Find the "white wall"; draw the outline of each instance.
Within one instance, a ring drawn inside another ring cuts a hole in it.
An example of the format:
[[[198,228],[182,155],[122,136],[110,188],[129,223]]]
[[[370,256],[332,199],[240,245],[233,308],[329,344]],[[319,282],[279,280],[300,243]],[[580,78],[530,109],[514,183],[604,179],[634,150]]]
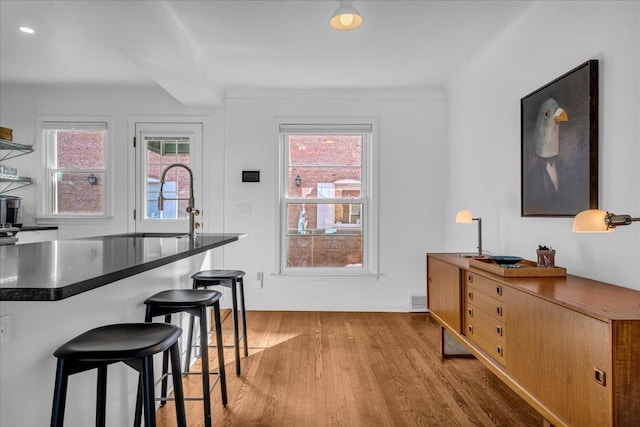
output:
[[[133,185],[132,150],[128,122],[134,116],[154,116],[158,117],[204,115],[210,118],[211,129],[205,129],[204,146],[204,191],[205,231],[248,232],[249,236],[241,248],[225,248],[216,256],[215,265],[246,270],[247,304],[252,309],[380,310],[404,311],[409,308],[409,293],[425,294],[425,252],[442,250],[444,243],[442,202],[446,177],[446,106],[442,90],[322,92],[235,92],[228,96],[224,107],[204,109],[186,109],[160,89],[47,88],[18,86],[2,87],[0,122],[14,129],[14,140],[26,143],[36,143],[36,118],[41,115],[99,115],[112,117],[114,130],[114,159],[116,166],[114,219],[97,224],[82,221],[60,225],[59,239],[132,231],[129,219],[133,201],[127,199],[127,189]],[[278,139],[274,124],[276,116],[353,117],[376,117],[378,122],[380,189],[379,239],[380,277],[315,279],[272,276],[276,244],[277,169]],[[37,175],[42,168],[40,148],[36,144],[34,153],[11,161],[23,175]],[[36,213],[37,196],[41,183],[13,193],[24,198],[24,223],[32,223]],[[261,169],[261,183],[244,185],[240,179],[242,169]],[[257,271],[265,272],[264,288],[254,279]],[[251,205],[251,214],[238,214],[238,205]]]
[[[132,142],[128,126],[129,118],[137,116],[156,116],[158,121],[185,116],[201,116],[214,122],[209,129],[205,129],[203,153],[212,160],[222,164],[222,154],[215,151],[214,139],[223,137],[221,131],[214,132],[213,127],[221,125],[223,115],[219,109],[186,108],[161,89],[152,87],[146,88],[39,87],[19,85],[3,85],[0,89],[0,122],[2,126],[13,128],[13,141],[34,145],[34,153],[10,160],[6,163],[18,168],[20,175],[34,177],[37,184],[9,193],[23,198],[22,209],[22,219],[24,224],[33,224],[38,211],[39,196],[43,183],[38,178],[42,172],[42,148],[38,144],[39,137],[36,122],[39,116],[93,116],[110,117],[112,121],[112,159],[115,164],[113,210],[113,220],[77,220],[60,224],[59,235],[60,239],[127,232],[128,222],[133,208],[128,199],[128,189],[135,184],[132,176],[134,156]],[[212,207],[212,217],[207,219],[211,226],[207,231],[220,231],[220,210],[215,223],[215,207]],[[221,182],[221,175],[214,172],[221,168],[209,168],[204,179]],[[209,194],[221,195],[221,187],[211,186]]]
[[[520,99],[589,59],[599,59],[599,157],[599,207],[620,214],[640,215],[640,53],[640,2],[547,2],[537,3],[497,41],[473,60],[451,82],[449,87],[451,152],[449,181],[450,187],[446,203],[446,248],[450,251],[474,249],[476,237],[475,229],[453,223],[456,210],[466,208],[483,218],[484,248],[496,254],[518,255],[534,260],[537,244],[551,245],[557,250],[556,264],[567,267],[568,272],[640,290],[640,223],[618,229],[615,233],[604,235],[571,233],[572,218],[524,218],[520,216]]]
[[[446,174],[446,112],[442,91],[416,90],[412,91],[369,91],[341,93],[323,92],[232,92],[226,97],[225,120],[225,164],[224,229],[228,232],[248,232],[250,237],[242,248],[229,247],[225,253],[225,267],[241,268],[247,271],[247,305],[252,309],[406,311],[409,307],[409,293],[425,294],[425,252],[440,250],[444,244],[442,228],[443,181]],[[275,275],[274,259],[277,255],[277,235],[278,137],[275,117],[346,117],[375,116],[378,121],[379,165],[380,187],[379,243],[380,277],[286,277]],[[261,171],[261,182],[257,184],[240,183],[242,169],[257,169]],[[254,280],[257,271],[264,272],[264,289]],[[239,205],[251,205],[251,213],[240,213]]]

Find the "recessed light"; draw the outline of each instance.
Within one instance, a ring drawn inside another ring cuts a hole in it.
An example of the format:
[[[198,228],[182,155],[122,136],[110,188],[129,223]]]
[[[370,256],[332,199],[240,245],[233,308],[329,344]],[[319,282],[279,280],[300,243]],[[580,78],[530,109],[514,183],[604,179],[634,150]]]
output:
[[[35,32],[35,30],[29,27],[25,26],[19,26],[18,29],[22,32],[28,34],[34,34]]]

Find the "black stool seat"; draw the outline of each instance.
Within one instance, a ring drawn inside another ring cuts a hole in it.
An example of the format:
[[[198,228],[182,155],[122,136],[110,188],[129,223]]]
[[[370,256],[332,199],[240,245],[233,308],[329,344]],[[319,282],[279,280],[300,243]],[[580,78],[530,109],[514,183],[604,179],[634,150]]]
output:
[[[191,278],[200,282],[207,282],[208,284],[201,284],[201,286],[206,286],[221,285],[231,287],[230,281],[234,279],[236,280],[244,277],[246,272],[239,270],[205,270],[199,272],[192,275]]]
[[[66,394],[69,376],[92,369],[98,369],[96,408],[96,426],[105,426],[106,412],[107,365],[121,361],[140,372],[139,393],[143,395],[145,418],[145,426],[155,426],[155,415],[152,355],[170,350],[174,383],[177,379],[179,386],[175,386],[177,424],[186,427],[185,409],[181,384],[180,359],[178,343],[182,330],[175,325],[143,323],[127,323],[102,326],[88,331],[72,339],[55,350],[54,356],[58,358],[52,411],[51,426],[63,426],[66,401]]]
[[[174,289],[160,292],[146,299],[144,302],[152,311],[152,316],[155,316],[166,313],[159,313],[165,311],[173,313],[202,306],[208,306],[219,300],[221,296],[220,292],[208,290],[184,289]]]
[[[114,362],[150,356],[167,350],[180,336],[182,332],[180,328],[162,324],[131,323],[129,324],[117,324],[100,327],[86,332],[76,337],[59,347],[54,353],[55,357],[70,360],[95,361],[99,362],[108,361]]]
[[[219,301],[222,295],[219,291],[203,289],[170,289],[153,295],[145,300],[146,310],[145,322],[151,322],[155,316],[164,316],[165,324],[171,324],[171,315],[175,313],[184,312],[191,314],[190,322],[192,326],[194,317],[199,317],[200,321],[202,354],[201,363],[201,372],[189,372],[190,356],[187,352],[185,374],[200,374],[202,378],[202,397],[185,397],[184,400],[203,400],[204,426],[211,427],[211,409],[210,394],[213,388],[219,381],[221,390],[222,404],[226,406],[227,398],[226,382],[221,332],[216,335],[218,347],[218,372],[211,372],[209,368],[208,345],[207,308],[213,306],[214,319],[217,331],[221,329]],[[161,396],[158,400],[164,405],[169,398],[167,398],[167,385],[168,363],[164,352]],[[140,405],[136,405],[136,426],[140,425],[141,414]],[[211,384],[209,375],[216,375],[215,381]]]
[[[248,346],[246,328],[246,317],[243,278],[246,272],[239,270],[203,270],[192,275],[194,289],[203,288],[220,285],[231,289],[232,297],[232,314],[235,356],[236,375],[241,375],[240,352],[240,346],[239,339],[243,339],[245,357],[248,357]],[[190,322],[187,349],[187,354],[189,357],[192,342],[193,324],[194,323]],[[242,320],[242,332],[239,331],[238,310],[238,292],[240,300],[240,308]]]

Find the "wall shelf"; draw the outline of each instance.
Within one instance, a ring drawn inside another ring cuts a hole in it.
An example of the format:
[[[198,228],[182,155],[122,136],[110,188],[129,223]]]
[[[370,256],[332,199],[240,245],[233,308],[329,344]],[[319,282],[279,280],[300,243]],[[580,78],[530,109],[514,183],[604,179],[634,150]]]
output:
[[[34,151],[31,145],[22,144],[2,139],[0,139],[0,151],[7,151],[7,154],[0,154],[0,161],[2,161],[31,153]],[[24,187],[34,184],[32,178],[5,174],[0,174],[0,194],[6,193]]]
[[[0,177],[0,194],[15,190],[24,187],[31,185],[34,183],[31,177],[26,177],[16,176],[1,174]]]

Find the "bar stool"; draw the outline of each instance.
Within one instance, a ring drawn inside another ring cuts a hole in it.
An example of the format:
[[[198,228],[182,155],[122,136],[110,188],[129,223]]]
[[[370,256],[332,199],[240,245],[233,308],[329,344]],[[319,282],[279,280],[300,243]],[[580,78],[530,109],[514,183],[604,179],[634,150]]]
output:
[[[203,348],[201,362],[201,372],[189,372],[185,369],[185,374],[198,374],[202,376],[202,383],[203,397],[184,397],[183,400],[202,400],[204,408],[204,426],[211,427],[211,410],[210,393],[219,381],[220,385],[223,406],[227,406],[227,393],[224,360],[224,352],[222,346],[222,332],[216,334],[216,339],[218,350],[218,372],[211,372],[209,368],[208,346],[207,307],[212,306],[217,331],[221,331],[221,324],[219,300],[222,295],[219,291],[200,289],[173,289],[160,292],[148,298],[144,302],[146,309],[145,322],[152,322],[153,317],[164,316],[165,325],[171,323],[171,314],[181,312],[185,312],[191,315],[190,319],[192,323],[194,316],[200,318],[201,344]],[[164,405],[167,401],[172,399],[167,397],[167,387],[168,365],[165,352],[163,358],[163,365],[161,397],[157,399]],[[139,426],[141,415],[140,404],[136,408],[136,426]],[[210,385],[210,375],[216,375],[215,381]],[[187,366],[189,365],[189,356],[187,356]],[[174,377],[174,389],[176,384]]]
[[[153,373],[153,355],[168,350],[171,354],[172,373],[175,386],[177,426],[186,427],[186,419],[181,380],[180,353],[178,343],[182,330],[174,325],[142,323],[108,325],[90,330],[74,338],[56,349],[53,355],[58,358],[51,421],[51,426],[63,426],[68,380],[70,375],[87,371],[96,368],[97,374],[96,426],[105,426],[106,413],[107,366],[121,361],[139,372],[139,388],[142,392],[144,404],[145,426],[156,426],[155,415]]]
[[[236,376],[241,374],[239,339],[243,337],[244,349],[244,356],[248,357],[248,348],[246,328],[246,317],[243,280],[245,272],[238,270],[205,270],[192,275],[193,283],[193,289],[214,286],[223,286],[231,289],[232,293],[232,312],[235,358]],[[190,319],[187,349],[187,358],[189,360],[192,346],[193,326],[193,319]],[[238,291],[240,295],[240,299],[242,322],[242,333],[239,335],[238,316]],[[188,373],[188,366],[184,371]]]

